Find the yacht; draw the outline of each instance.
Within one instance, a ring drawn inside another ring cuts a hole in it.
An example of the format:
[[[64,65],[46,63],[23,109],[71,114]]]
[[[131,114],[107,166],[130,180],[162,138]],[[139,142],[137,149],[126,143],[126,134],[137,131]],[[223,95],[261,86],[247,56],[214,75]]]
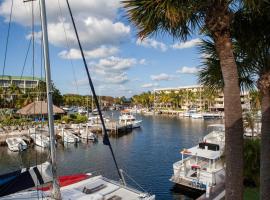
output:
[[[129,111],[125,110],[124,109],[121,113],[121,115],[119,117],[119,124],[130,125],[132,125],[132,128],[139,128],[141,126],[142,120],[137,120],[134,115],[132,115]]]
[[[174,173],[169,181],[171,181],[182,188],[197,193],[204,193],[206,190],[216,186],[216,185],[225,181],[225,162],[223,157],[225,145],[225,132],[221,131],[213,131],[206,135],[203,139],[199,144],[191,148],[182,150],[181,155],[182,159],[179,161],[173,164],[173,169]]]
[[[6,142],[10,151],[18,152],[23,151],[27,149],[27,145],[25,141],[22,138],[18,137],[11,137],[13,138],[8,138],[7,137]]]

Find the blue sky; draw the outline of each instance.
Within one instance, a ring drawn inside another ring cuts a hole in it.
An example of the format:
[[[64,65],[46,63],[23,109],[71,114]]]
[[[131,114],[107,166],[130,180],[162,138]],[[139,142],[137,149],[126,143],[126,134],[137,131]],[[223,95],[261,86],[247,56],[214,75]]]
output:
[[[199,42],[199,36],[194,35],[185,42],[177,41],[166,35],[148,38],[142,41],[138,40],[136,36],[136,28],[131,25],[124,16],[123,10],[121,8],[120,1],[116,0],[70,0],[87,60],[97,93],[102,95],[119,96],[125,96],[129,97],[136,94],[156,88],[174,87],[197,84],[196,71],[197,73],[200,63],[200,56],[196,47]],[[64,0],[59,0],[62,16],[59,8],[58,0],[46,0],[47,6],[48,23],[50,46],[50,55],[53,81],[63,94],[68,93],[90,94],[90,90],[87,81],[83,65],[80,56],[74,33]],[[14,0],[13,14],[7,56],[5,71],[5,75],[15,75],[20,76],[22,72],[23,63],[31,34],[31,3],[24,4],[22,0]],[[33,76],[33,71],[35,76],[40,77],[42,72],[41,62],[40,29],[38,5],[36,0],[34,4],[35,18],[35,66],[33,70],[32,63],[32,48],[30,52],[23,75]],[[8,21],[11,5],[11,0],[1,0],[0,11],[0,55],[1,75],[3,69],[5,46],[8,27]]]

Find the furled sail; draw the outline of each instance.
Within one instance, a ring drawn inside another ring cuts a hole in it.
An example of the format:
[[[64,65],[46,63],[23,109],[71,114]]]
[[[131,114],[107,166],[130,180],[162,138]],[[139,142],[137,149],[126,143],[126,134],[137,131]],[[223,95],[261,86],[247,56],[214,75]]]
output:
[[[24,168],[24,169],[9,173],[8,174],[0,175],[0,197],[15,193],[24,190],[34,187],[36,187],[52,181],[52,170],[51,165],[48,161],[44,163],[30,168]]]

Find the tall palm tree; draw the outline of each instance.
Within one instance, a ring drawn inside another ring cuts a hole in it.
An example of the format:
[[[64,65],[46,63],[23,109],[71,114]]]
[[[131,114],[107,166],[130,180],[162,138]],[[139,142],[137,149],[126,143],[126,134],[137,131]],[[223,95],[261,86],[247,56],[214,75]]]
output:
[[[230,26],[235,12],[243,2],[253,5],[257,5],[254,0],[231,1],[227,0],[203,0],[199,1],[179,0],[165,0],[161,1],[157,0],[123,0],[124,6],[127,10],[129,18],[139,30],[139,37],[144,38],[159,32],[164,33],[168,33],[178,39],[187,39],[187,37],[198,30],[202,32],[207,30],[214,39],[215,45],[220,62],[222,72],[224,79],[224,96],[226,145],[226,199],[243,199],[243,154],[243,128],[241,104],[239,83],[236,63],[234,58],[230,30]],[[233,4],[239,2],[238,7]]]
[[[251,92],[251,98],[252,96],[256,105],[257,103],[261,96],[262,127],[261,131],[262,137],[261,144],[262,148],[261,153],[261,171],[260,176],[261,190],[260,194],[262,199],[270,199],[269,190],[270,192],[270,159],[268,155],[270,151],[270,93],[270,26],[269,28],[270,20],[269,9],[269,5],[267,3],[263,5],[259,14],[243,10],[236,14],[233,26],[233,34],[235,37],[234,50],[238,66],[239,81],[242,88],[249,88],[256,85],[259,90],[259,96],[257,92]],[[219,62],[214,44],[209,41],[205,41],[200,50],[208,55],[204,62],[205,66],[200,73],[199,78],[202,83],[218,88],[222,87],[223,83],[223,79],[219,80],[215,77],[222,77]]]

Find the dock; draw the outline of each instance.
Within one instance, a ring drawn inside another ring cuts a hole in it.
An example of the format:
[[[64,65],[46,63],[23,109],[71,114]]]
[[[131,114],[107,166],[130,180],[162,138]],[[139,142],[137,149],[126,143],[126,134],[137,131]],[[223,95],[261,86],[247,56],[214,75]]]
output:
[[[14,137],[20,137],[28,144],[32,143],[32,139],[31,139],[27,130],[23,130],[21,131],[15,130],[17,131],[8,132],[4,132],[0,133],[0,146],[4,146],[8,145],[6,143],[6,139]]]
[[[112,122],[106,122],[105,125],[109,135],[112,135],[117,136],[118,134],[122,134],[131,132],[133,128],[131,124],[120,124],[116,122]],[[102,133],[102,125],[100,124],[94,124],[93,126],[89,127],[90,130],[95,133],[100,134]]]

